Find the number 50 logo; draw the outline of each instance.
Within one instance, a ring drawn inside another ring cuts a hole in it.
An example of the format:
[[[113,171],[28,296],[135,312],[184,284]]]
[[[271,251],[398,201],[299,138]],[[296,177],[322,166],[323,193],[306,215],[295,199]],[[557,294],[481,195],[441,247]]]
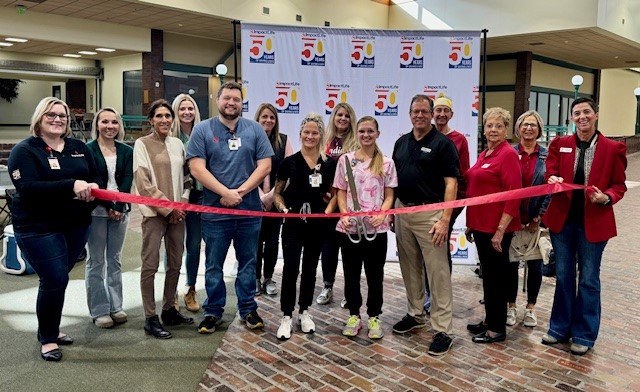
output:
[[[450,46],[451,48],[449,56],[449,68],[472,68],[472,41],[450,41]]]

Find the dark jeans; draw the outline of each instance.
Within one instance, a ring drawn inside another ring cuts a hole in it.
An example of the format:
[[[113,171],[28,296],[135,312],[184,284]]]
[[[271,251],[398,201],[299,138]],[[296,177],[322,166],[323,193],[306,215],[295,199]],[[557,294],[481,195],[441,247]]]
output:
[[[187,211],[185,220],[186,228],[186,276],[187,278],[186,282],[187,286],[195,286],[200,263],[202,235],[201,213],[191,211]],[[191,204],[201,205],[203,200],[203,192],[195,189],[192,189],[190,193],[189,202]]]
[[[300,269],[300,265],[302,261],[302,270],[300,282],[299,311],[301,312],[309,308],[312,302],[314,293],[317,265],[324,241],[329,232],[327,223],[325,219],[307,219],[306,223],[298,218],[285,219],[282,230],[283,256],[284,260],[281,289],[281,309],[286,316],[291,316],[295,307],[296,293],[296,286]]]
[[[340,246],[335,228],[338,222],[338,218],[330,218],[325,219],[327,226],[333,226],[333,231],[328,234],[324,241],[321,260],[323,280],[325,286],[333,286],[335,279],[337,270]]]
[[[351,315],[359,315],[362,302],[361,288],[360,286],[363,264],[368,287],[367,302],[367,313],[370,317],[379,316],[382,312],[384,267],[386,259],[387,247],[387,233],[378,233],[373,241],[366,241],[363,237],[360,243],[355,244],[350,241],[347,235],[338,232],[338,241],[342,249],[345,286],[345,296],[349,310]]]
[[[473,237],[474,237],[483,273],[483,287],[485,303],[486,322],[490,331],[501,333],[506,333],[507,299],[507,285],[504,283],[508,281],[509,273],[509,247],[514,233],[505,233],[501,242],[502,252],[498,252],[492,247],[491,239],[495,234],[473,231]]]
[[[69,272],[73,267],[86,244],[89,234],[89,225],[60,232],[43,233],[15,232],[15,238],[25,258],[30,264],[39,277],[39,287],[36,308],[38,323],[38,340],[43,344],[56,343],[59,333],[59,329],[65,296],[65,292],[69,279]]]
[[[526,288],[527,286],[527,300],[528,304],[536,304],[542,281],[542,274],[543,260],[539,259],[537,260],[532,260],[526,261],[528,270],[527,275]],[[509,278],[508,279],[508,295],[507,299],[509,303],[515,303],[516,301],[519,284],[519,277],[518,273],[519,269],[519,262],[510,262]]]
[[[280,235],[280,231],[282,224],[282,218],[263,217],[259,236],[256,267],[256,279],[260,280],[264,274],[265,280],[272,278],[277,260],[278,254],[278,248]]]

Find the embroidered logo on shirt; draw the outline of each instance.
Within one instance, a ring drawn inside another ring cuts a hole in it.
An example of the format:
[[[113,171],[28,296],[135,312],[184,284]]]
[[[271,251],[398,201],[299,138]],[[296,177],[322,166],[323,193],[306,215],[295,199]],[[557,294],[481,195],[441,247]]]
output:
[[[75,152],[71,154],[71,157],[75,157],[74,158],[78,157],[82,157],[86,156],[82,153],[80,153],[76,151],[73,151]]]
[[[426,153],[430,153],[432,150],[430,148],[426,147],[421,147],[421,151]]]
[[[18,180],[22,177],[21,176],[19,169],[17,169],[12,172],[12,177],[14,180]]]
[[[218,136],[214,136],[213,138],[213,142],[216,143],[220,142],[219,141],[219,137]]]
[[[483,169],[489,168],[490,166],[490,164],[488,163],[484,164],[480,167]]]

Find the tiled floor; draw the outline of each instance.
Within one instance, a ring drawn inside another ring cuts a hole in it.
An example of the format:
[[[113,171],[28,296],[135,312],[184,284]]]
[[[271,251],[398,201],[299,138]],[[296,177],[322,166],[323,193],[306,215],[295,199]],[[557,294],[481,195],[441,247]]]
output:
[[[388,263],[385,268],[385,302],[382,315],[385,337],[376,343],[366,338],[366,327],[355,339],[341,336],[341,329],[349,314],[339,306],[344,281],[337,281],[333,304],[324,306],[313,304],[310,311],[316,323],[317,331],[307,336],[296,329],[291,339],[285,342],[278,341],[275,336],[281,315],[278,297],[259,296],[259,310],[266,323],[265,330],[257,332],[247,330],[237,319],[232,322],[200,383],[199,391],[305,391],[426,391],[430,390],[495,391],[640,391],[640,314],[637,310],[640,302],[640,269],[638,245],[640,241],[640,189],[634,181],[640,181],[640,155],[630,156],[628,174],[630,188],[625,198],[615,206],[620,235],[608,243],[602,265],[602,324],[595,348],[582,358],[570,354],[568,345],[544,346],[539,341],[547,329],[555,281],[551,278],[544,279],[537,307],[539,326],[533,329],[521,325],[526,297],[520,292],[518,300],[518,325],[509,328],[507,342],[488,345],[473,344],[465,328],[468,321],[480,321],[484,314],[483,306],[477,301],[482,297],[481,280],[476,277],[469,266],[455,266],[453,271],[455,336],[452,349],[447,355],[437,358],[426,355],[433,333],[428,327],[403,335],[392,334],[390,327],[406,313],[404,287],[397,263]],[[276,271],[276,281],[280,278],[281,260]],[[320,290],[318,278],[316,295]]]

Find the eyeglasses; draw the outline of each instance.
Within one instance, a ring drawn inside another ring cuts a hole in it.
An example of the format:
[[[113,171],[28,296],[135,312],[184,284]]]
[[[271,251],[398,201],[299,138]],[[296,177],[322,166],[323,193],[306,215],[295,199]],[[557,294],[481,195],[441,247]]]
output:
[[[68,117],[66,114],[63,114],[51,112],[48,112],[44,114],[45,117],[50,120],[55,120],[57,116],[61,121],[66,121]]]
[[[534,123],[525,123],[521,124],[521,127],[525,129],[529,128],[533,129],[537,129],[538,127],[538,125]]]
[[[420,115],[418,114],[426,115],[431,113],[433,111],[429,110],[418,110],[414,109],[413,111],[412,109],[410,113],[413,115]]]

